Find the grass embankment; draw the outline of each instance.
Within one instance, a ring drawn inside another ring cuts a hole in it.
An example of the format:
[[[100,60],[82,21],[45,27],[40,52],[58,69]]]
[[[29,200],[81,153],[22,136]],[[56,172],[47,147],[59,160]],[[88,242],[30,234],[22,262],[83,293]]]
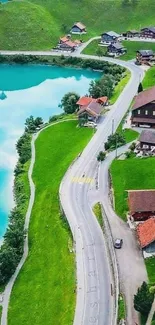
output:
[[[155,86],[155,67],[151,67],[145,74],[145,76],[143,80],[143,88],[146,89],[150,87]]]
[[[122,78],[115,88],[114,91],[114,92],[111,98],[110,99],[110,104],[114,104],[127,84],[130,79],[131,75],[130,71],[128,70],[126,70],[124,77],[125,78]]]
[[[110,168],[110,170],[112,177],[112,181],[114,190],[115,202],[115,209],[117,214],[124,220],[126,220],[126,212],[128,211],[127,196],[127,190],[134,189],[151,189],[155,188],[155,170],[154,166],[155,162],[155,158],[145,158],[141,159],[137,158],[131,158],[124,160],[114,160]]]
[[[120,57],[123,60],[128,60],[135,59],[136,57],[136,51],[139,50],[151,50],[155,51],[155,43],[149,42],[137,41],[139,42],[131,41],[123,41],[122,43],[127,50],[127,53],[124,55]]]
[[[126,311],[125,302],[124,298],[122,294],[119,295],[118,306],[118,315],[117,320],[119,324],[120,320],[122,320],[126,318]]]
[[[93,211],[103,231],[104,226],[102,214],[101,206],[100,202],[99,202],[95,204],[93,208]]]
[[[148,274],[149,281],[150,285],[153,285],[154,287],[155,283],[155,257],[149,259],[145,259],[145,262]]]
[[[130,129],[123,129],[123,126],[126,118],[126,114],[125,116],[120,123],[117,129],[117,132],[123,134],[125,138],[126,143],[132,142],[133,141],[138,138],[139,134],[139,133],[134,130]]]
[[[70,232],[64,219],[61,218],[59,207],[58,192],[60,183],[65,172],[70,164],[80,151],[81,152],[92,136],[92,130],[83,128],[76,128],[77,121],[71,121],[58,124],[48,128],[41,133],[36,141],[36,161],[33,173],[33,177],[36,187],[36,195],[31,217],[29,232],[29,256],[23,268],[16,281],[11,297],[8,316],[9,325],[31,325],[29,324],[40,325],[44,324],[71,325],[73,322],[76,292],[74,292],[75,288],[75,274],[74,255],[69,252],[68,246],[71,236]]]
[[[107,49],[107,47],[105,46],[99,46],[100,39],[99,41],[99,39],[95,39],[97,40],[94,40],[88,44],[88,45],[82,52],[83,54],[92,55],[98,55],[98,51],[100,51],[100,56],[102,56],[106,55]]]
[[[146,26],[154,25],[155,2],[151,0],[136,1],[138,2],[134,6],[130,0],[130,5],[124,6],[122,4],[122,0],[113,1],[105,0],[103,5],[103,0],[83,0],[82,2],[70,0],[62,1],[64,0],[31,0],[31,2],[27,1],[28,2],[19,2],[17,1],[1,5],[0,12],[0,36],[1,34],[0,45],[0,49],[24,49],[28,50],[32,49],[40,49],[44,50],[49,49],[56,44],[58,38],[62,35],[68,33],[73,23],[80,20],[86,25],[88,33],[82,39],[88,39],[93,36],[100,35],[103,31],[114,30],[117,32],[122,32],[131,29],[139,29]]]

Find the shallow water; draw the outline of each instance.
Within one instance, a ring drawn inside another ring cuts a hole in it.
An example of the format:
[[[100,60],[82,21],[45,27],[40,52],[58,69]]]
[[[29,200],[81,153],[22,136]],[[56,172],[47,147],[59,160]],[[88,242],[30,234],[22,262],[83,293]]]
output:
[[[13,196],[12,192],[13,178],[13,171],[17,160],[17,156],[15,148],[15,144],[17,140],[23,132],[25,119],[31,115],[35,117],[41,116],[46,122],[50,116],[61,113],[63,112],[58,106],[64,94],[69,91],[75,91],[81,95],[85,95],[88,90],[90,81],[93,79],[98,78],[100,74],[98,73],[85,70],[79,70],[75,69],[45,66],[37,66],[15,65],[11,66],[7,65],[0,65],[0,92],[4,90],[7,97],[5,100],[0,100],[0,238],[2,237],[6,229],[9,211],[13,206]]]

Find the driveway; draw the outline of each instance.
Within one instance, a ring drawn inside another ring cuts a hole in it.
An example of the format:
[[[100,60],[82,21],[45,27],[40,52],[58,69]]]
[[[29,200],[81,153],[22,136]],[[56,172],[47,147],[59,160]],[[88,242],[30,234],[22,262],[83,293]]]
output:
[[[133,321],[139,325],[139,315],[134,309],[133,303],[133,299],[138,287],[142,284],[143,281],[147,281],[147,274],[144,262],[141,251],[138,246],[138,243],[135,235],[135,231],[130,229],[128,225],[119,218],[115,213],[112,207],[109,196],[108,171],[110,165],[112,161],[115,157],[115,152],[111,152],[108,156],[104,163],[101,166],[99,173],[99,182],[100,200],[103,205],[110,224],[111,229],[112,233],[113,239],[119,238],[123,238],[123,245],[120,250],[116,250],[116,254],[118,263],[119,271],[120,285],[120,289],[124,294],[126,299],[127,315],[127,325],[134,325]],[[127,145],[118,150],[118,154],[127,151],[128,145]]]

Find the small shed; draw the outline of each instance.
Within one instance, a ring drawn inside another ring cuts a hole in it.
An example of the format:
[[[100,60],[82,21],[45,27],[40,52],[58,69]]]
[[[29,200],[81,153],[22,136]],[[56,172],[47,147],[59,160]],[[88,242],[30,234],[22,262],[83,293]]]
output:
[[[73,34],[81,34],[86,33],[86,26],[80,22],[76,22],[78,23],[74,23],[74,25],[72,27],[70,32]]]

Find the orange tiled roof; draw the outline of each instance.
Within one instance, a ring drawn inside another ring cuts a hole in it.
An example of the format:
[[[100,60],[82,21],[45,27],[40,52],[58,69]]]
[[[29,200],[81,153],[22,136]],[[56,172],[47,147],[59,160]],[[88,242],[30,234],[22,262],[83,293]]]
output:
[[[64,43],[70,47],[74,48],[76,45],[75,43],[69,40],[66,42]]]
[[[86,106],[90,104],[90,102],[95,101],[97,100],[91,97],[83,96],[85,97],[81,97],[76,104],[80,106]]]
[[[108,99],[108,97],[106,96],[102,96],[104,97],[100,97],[96,100],[98,101],[99,100],[104,103],[106,103]]]
[[[147,246],[153,242],[155,241],[155,217],[153,217],[138,225],[136,231],[137,229],[137,233],[139,241],[139,242],[142,248],[146,247]]]
[[[61,38],[60,37],[60,41],[65,43],[66,42],[70,39],[66,36],[65,36]]]

